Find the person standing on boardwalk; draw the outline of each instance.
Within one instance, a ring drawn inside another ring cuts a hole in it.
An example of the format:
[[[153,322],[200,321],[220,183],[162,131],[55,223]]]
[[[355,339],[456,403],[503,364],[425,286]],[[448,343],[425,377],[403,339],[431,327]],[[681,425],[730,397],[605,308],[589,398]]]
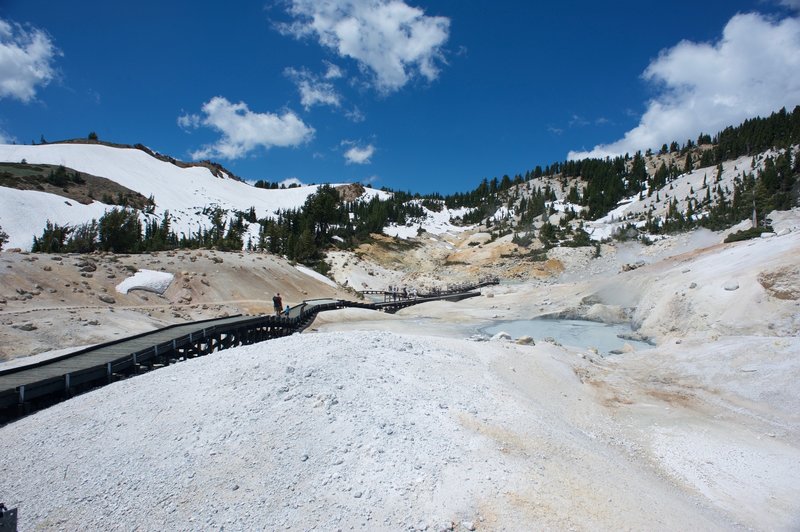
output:
[[[280,316],[283,310],[282,299],[280,295],[280,293],[276,293],[276,294],[273,298],[273,306],[275,313],[276,316]]]

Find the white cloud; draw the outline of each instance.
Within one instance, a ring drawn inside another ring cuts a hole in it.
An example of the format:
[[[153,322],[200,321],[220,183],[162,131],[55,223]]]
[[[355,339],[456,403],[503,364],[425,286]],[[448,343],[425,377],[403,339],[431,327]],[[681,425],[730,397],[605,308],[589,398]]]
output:
[[[223,97],[217,96],[205,103],[202,108],[202,115],[184,115],[178,118],[178,124],[184,127],[208,127],[221,133],[222,137],[216,142],[192,153],[193,157],[197,159],[213,158],[234,159],[240,158],[259,147],[268,149],[274,146],[283,147],[297,146],[310,140],[314,136],[315,130],[306,124],[291,111],[286,111],[281,115],[270,113],[253,113],[244,102],[233,104]]]
[[[366,117],[362,111],[356,106],[351,110],[345,112],[345,117],[351,121],[357,123],[364,122],[366,119]]]
[[[791,9],[800,10],[800,0],[779,0],[779,4]]]
[[[661,53],[645,70],[642,77],[661,86],[661,94],[649,102],[638,126],[626,133],[623,138],[609,144],[599,145],[589,151],[573,151],[567,156],[571,159],[611,156],[659,147],[664,143],[693,139],[701,132],[714,134],[730,125],[736,125],[748,118],[768,115],[784,106],[791,109],[800,102],[800,19],[791,17],[776,22],[758,14],[737,14],[725,26],[721,40],[715,43],[696,43],[684,41]]]
[[[338,66],[328,61],[324,61],[327,68],[323,78],[328,79],[338,79],[344,76],[342,69]]]
[[[202,123],[202,119],[199,115],[195,114],[183,114],[177,118],[177,123],[182,129],[189,130],[198,128]]]
[[[25,102],[29,102],[35,97],[37,87],[45,87],[55,76],[55,70],[52,63],[55,58],[61,54],[44,31],[33,28],[29,30],[20,25],[0,19],[0,98],[10,97]]]
[[[301,95],[301,103],[304,107],[307,110],[316,105],[330,105],[334,107],[340,107],[340,96],[331,83],[319,80],[317,76],[304,69],[295,69],[290,67],[285,69],[284,74],[295,83]]]
[[[347,145],[351,146],[344,154],[347,164],[368,164],[371,162],[371,158],[376,150],[372,143],[362,147],[357,145],[351,141],[343,141],[342,145]]]
[[[288,11],[295,21],[280,26],[281,32],[300,38],[311,36],[316,37],[321,45],[331,49],[341,57],[348,57],[357,61],[362,70],[370,71],[377,89],[382,92],[391,92],[399,89],[415,76],[420,75],[430,81],[437,78],[439,72],[438,63],[444,62],[442,48],[449,36],[450,18],[438,16],[427,16],[422,9],[410,6],[401,0],[289,0]]]

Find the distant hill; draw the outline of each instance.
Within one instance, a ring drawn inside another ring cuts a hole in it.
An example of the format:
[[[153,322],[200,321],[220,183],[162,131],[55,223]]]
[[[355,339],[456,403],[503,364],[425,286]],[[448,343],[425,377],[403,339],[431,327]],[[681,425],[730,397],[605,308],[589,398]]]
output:
[[[46,165],[38,175],[44,175],[47,169],[62,166],[84,177],[94,176],[116,183],[119,191],[128,190],[138,198],[153,198],[152,216],[162,216],[165,211],[169,211],[172,229],[178,233],[190,234],[210,225],[209,216],[211,210],[218,207],[227,212],[244,212],[254,208],[257,217],[276,217],[280,211],[300,208],[311,194],[317,191],[317,185],[275,190],[255,188],[216,165],[177,163],[172,159],[141,148],[94,142],[65,142],[37,145],[0,145],[0,161],[15,164],[18,171],[22,162],[28,165]],[[115,202],[116,194],[111,194],[112,201],[103,202],[101,194],[94,194],[96,201],[85,205],[77,198],[65,199],[63,190],[37,190],[35,186],[22,186],[23,180],[19,176],[15,185],[5,184],[0,195],[0,226],[10,236],[6,248],[30,249],[33,237],[40,234],[47,220],[64,225],[76,225],[100,218]],[[258,224],[249,224],[247,236],[258,238]],[[367,198],[386,194],[373,189],[365,189],[363,195]],[[67,186],[68,191],[77,187]],[[138,207],[137,201],[130,204]],[[14,167],[6,165],[8,171]]]

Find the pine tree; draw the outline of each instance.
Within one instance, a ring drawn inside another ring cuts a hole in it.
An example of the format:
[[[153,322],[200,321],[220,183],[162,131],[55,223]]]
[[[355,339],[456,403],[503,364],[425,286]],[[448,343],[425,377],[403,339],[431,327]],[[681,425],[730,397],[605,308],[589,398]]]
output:
[[[32,252],[47,253],[60,253],[65,251],[65,244],[72,230],[69,226],[60,226],[56,223],[47,220],[41,238],[34,237],[32,248]]]
[[[139,247],[142,240],[142,226],[136,210],[113,208],[101,217],[98,224],[98,248],[104,251],[111,251],[117,253],[134,253],[139,251]]]
[[[684,166],[684,173],[688,173],[692,171],[693,169],[693,161],[691,153],[687,153]]]

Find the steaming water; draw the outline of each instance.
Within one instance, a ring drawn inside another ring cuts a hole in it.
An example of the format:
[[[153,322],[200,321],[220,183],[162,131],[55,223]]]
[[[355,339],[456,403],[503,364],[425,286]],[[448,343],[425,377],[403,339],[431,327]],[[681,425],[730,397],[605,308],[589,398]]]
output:
[[[522,336],[531,336],[536,342],[551,337],[562,345],[585,349],[596,348],[598,352],[604,355],[616,350],[621,350],[626,343],[634,347],[636,351],[652,348],[651,344],[641,341],[620,338],[618,335],[629,335],[634,331],[627,325],[613,325],[583,320],[551,319],[532,319],[500,322],[481,329],[484,334],[492,335],[502,332],[506,332],[516,339]]]

